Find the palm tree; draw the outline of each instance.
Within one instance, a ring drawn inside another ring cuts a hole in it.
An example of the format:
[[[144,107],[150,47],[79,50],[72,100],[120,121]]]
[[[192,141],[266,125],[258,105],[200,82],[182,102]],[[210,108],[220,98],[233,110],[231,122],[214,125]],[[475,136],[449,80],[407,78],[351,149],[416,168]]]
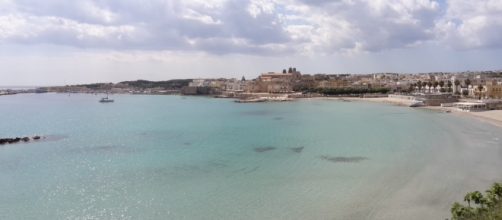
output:
[[[484,203],[484,198],[481,192],[477,191],[476,191],[471,194],[471,200],[476,204],[482,205],[480,206],[483,207]]]
[[[470,207],[470,203],[472,200],[472,193],[467,193],[464,197],[464,201],[467,202],[469,207]]]
[[[484,86],[480,84],[480,86],[479,84],[477,88],[479,92],[479,99],[481,99],[482,93],[483,88],[484,90]]]
[[[458,89],[458,88],[461,83],[457,78],[454,82],[454,84],[457,91]]]
[[[460,82],[457,78],[454,82],[455,87],[456,86],[459,86],[460,84]]]
[[[452,206],[452,208],[450,210],[453,217],[452,219],[455,220],[463,217],[463,212],[464,206],[460,204],[457,202],[455,202]]]
[[[487,207],[491,208],[495,206],[496,205],[498,201],[497,196],[495,193],[490,190],[486,190],[486,203]]]
[[[431,84],[433,83],[429,81],[428,83],[427,81],[427,87],[428,85],[429,94],[431,92],[431,88],[433,84]]]
[[[422,86],[422,82],[419,80],[417,83],[417,84],[419,91],[420,92],[421,92]]]
[[[464,82],[467,87],[470,87],[468,86],[472,83],[471,82],[469,79],[465,79]]]
[[[467,219],[474,216],[474,209],[470,207],[466,207],[462,205],[457,202],[455,202],[450,210],[452,215],[452,220],[458,220]]]
[[[501,200],[502,198],[502,184],[500,183],[494,183],[490,189],[489,191],[493,193],[493,194],[497,196],[498,200]]]
[[[448,92],[452,92],[452,83],[449,79],[447,82]]]
[[[442,89],[444,87],[445,83],[442,79],[439,83],[439,85]]]
[[[414,91],[416,86],[416,83],[413,83],[409,85],[409,91],[410,93]]]
[[[433,83],[433,87],[436,92],[436,88],[438,87],[439,83],[440,82],[434,81]]]

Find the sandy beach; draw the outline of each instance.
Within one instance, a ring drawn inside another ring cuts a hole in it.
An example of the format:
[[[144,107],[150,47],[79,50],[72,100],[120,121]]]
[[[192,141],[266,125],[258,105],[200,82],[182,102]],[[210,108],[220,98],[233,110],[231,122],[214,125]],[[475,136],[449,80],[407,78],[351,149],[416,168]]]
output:
[[[407,100],[392,98],[387,97],[371,98],[348,97],[347,97],[315,97],[310,99],[328,100],[347,101],[363,101],[368,102],[383,103],[395,105],[400,106],[409,106],[412,102],[411,100]]]
[[[470,117],[475,118],[484,122],[492,124],[497,126],[502,127],[502,110],[494,110],[478,112],[465,112],[459,111],[454,108],[449,107],[431,106],[424,107],[418,107],[420,108],[437,111],[444,112],[450,112],[455,115],[462,117]],[[357,101],[363,101],[370,102],[383,103],[395,105],[400,106],[406,106],[406,107],[410,105],[412,101],[410,100],[406,100],[386,97],[382,98],[358,98],[354,97],[342,98],[332,98],[329,97],[325,98],[319,98],[322,99],[340,100]]]
[[[460,112],[456,111],[455,114],[462,115],[464,115],[474,117],[488,123],[490,123],[497,126],[502,127],[502,110],[490,110],[492,111],[476,112]]]

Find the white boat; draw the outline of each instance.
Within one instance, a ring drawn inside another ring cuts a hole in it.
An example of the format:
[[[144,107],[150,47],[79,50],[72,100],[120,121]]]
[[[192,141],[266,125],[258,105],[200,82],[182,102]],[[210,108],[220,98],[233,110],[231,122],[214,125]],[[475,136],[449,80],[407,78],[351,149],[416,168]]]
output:
[[[108,96],[101,98],[102,99],[98,102],[103,103],[110,103],[115,101],[113,99],[109,99],[108,94],[106,95]]]
[[[414,101],[408,106],[411,107],[420,107],[425,105],[423,101]]]

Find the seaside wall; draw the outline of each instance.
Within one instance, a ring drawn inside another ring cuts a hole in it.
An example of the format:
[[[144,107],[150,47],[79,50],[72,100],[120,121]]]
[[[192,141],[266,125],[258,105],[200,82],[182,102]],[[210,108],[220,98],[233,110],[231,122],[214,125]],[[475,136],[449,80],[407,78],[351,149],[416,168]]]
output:
[[[423,101],[425,105],[430,106],[439,106],[443,103],[450,103],[457,102],[458,98],[450,94],[437,94],[417,95],[398,95],[393,94],[389,95],[389,98],[393,98],[407,100],[414,100]]]

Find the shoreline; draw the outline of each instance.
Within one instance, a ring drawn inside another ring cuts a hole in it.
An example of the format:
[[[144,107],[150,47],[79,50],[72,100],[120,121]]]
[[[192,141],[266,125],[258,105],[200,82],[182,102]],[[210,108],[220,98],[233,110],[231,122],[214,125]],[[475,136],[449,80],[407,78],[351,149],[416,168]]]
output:
[[[434,111],[439,112],[445,112],[452,113],[452,115],[459,117],[467,117],[475,119],[484,123],[491,124],[498,127],[502,127],[502,110],[491,110],[476,112],[462,112],[450,107],[430,106],[426,106],[422,107],[414,107],[420,109],[425,109]],[[357,101],[379,103],[387,104],[404,107],[408,107],[411,101],[398,99],[388,98],[365,98],[343,97],[320,97],[311,99],[315,99],[327,100],[348,101]]]
[[[447,112],[458,117],[469,117],[475,119],[484,123],[488,123],[498,127],[502,127],[502,110],[492,110],[477,112],[462,112],[450,107],[430,106],[424,106],[422,107],[413,107],[420,109],[425,109],[438,112]],[[328,100],[343,101],[352,102],[350,101],[380,103],[403,107],[407,107],[414,101],[410,100],[399,99],[386,97],[366,98],[356,97],[321,97],[291,98],[286,101],[305,100]],[[184,96],[179,94],[141,94],[119,93],[115,93],[122,95],[175,95]],[[93,94],[91,93],[76,93],[79,94]],[[63,94],[58,92],[52,94]]]

